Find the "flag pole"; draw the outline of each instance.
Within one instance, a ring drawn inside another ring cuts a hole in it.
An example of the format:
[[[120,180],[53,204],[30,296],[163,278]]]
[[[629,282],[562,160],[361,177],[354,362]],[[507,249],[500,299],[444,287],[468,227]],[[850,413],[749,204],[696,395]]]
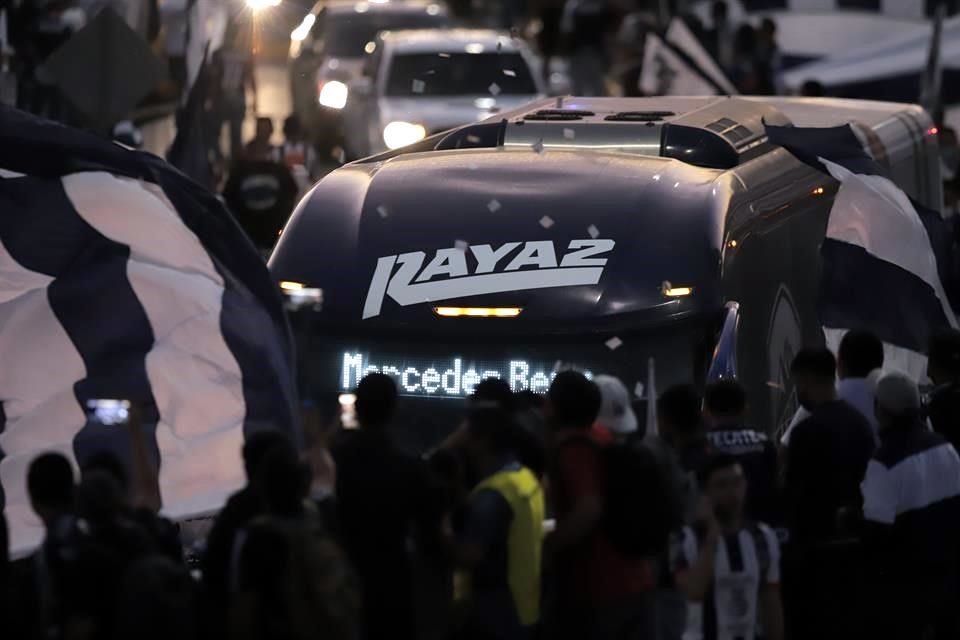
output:
[[[922,84],[920,103],[928,112],[938,125],[942,116],[941,92],[942,82],[942,69],[941,48],[943,24],[946,13],[946,3],[941,0],[935,10],[932,25],[932,37]]]
[[[655,376],[655,360],[652,356],[648,361],[648,366],[646,392],[647,401],[646,404],[646,433],[649,435],[658,435],[656,406],[657,400],[657,394]]]
[[[0,61],[4,65],[2,70],[6,70],[6,57],[8,45],[8,37],[7,12],[5,8],[0,8]]]
[[[669,4],[669,0],[659,0],[659,11],[660,25],[664,30],[668,26],[671,18]]]

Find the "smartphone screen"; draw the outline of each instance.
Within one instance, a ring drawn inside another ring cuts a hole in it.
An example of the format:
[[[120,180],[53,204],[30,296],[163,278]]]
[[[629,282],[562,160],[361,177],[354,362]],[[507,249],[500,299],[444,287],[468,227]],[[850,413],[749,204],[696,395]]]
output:
[[[92,399],[87,402],[87,408],[89,417],[93,420],[107,426],[121,425],[126,423],[129,418],[130,402],[126,400],[112,399]]]
[[[341,424],[344,429],[356,429],[358,426],[355,408],[356,396],[350,392],[346,394],[340,394],[338,400],[340,407],[340,420]]]

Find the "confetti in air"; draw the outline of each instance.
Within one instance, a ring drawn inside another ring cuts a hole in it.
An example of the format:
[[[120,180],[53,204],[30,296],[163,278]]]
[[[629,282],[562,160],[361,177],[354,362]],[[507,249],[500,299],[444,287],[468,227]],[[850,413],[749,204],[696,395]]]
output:
[[[634,387],[634,391],[635,397],[639,398],[643,398],[644,396],[645,387],[643,383],[638,381]]]
[[[575,137],[575,131],[572,129],[568,128],[564,128],[563,133],[564,138],[569,140],[573,140]]]
[[[599,232],[598,228],[594,225],[590,225],[587,230],[591,238],[595,239],[599,236]]]
[[[620,338],[614,336],[605,342],[605,346],[612,351],[617,349],[622,346],[623,342]]]
[[[536,142],[532,145],[532,149],[539,154],[543,154],[545,151],[545,147],[542,138]]]
[[[438,53],[439,57],[448,59],[451,58],[451,54],[449,53]]]
[[[465,252],[469,246],[469,243],[463,240],[455,240],[455,248],[461,252]]]
[[[490,212],[494,213],[501,209],[501,204],[495,198],[488,203],[487,207]]]
[[[384,219],[388,216],[388,212],[387,208],[383,205],[379,205],[376,210],[380,217]]]
[[[551,228],[554,224],[554,220],[550,217],[545,215],[541,218],[539,222],[541,226],[545,229]]]
[[[517,76],[516,71],[512,69],[503,69],[502,71],[504,75],[509,77],[516,78]]]
[[[479,144],[481,140],[478,136],[474,135],[468,135],[466,139],[468,143],[473,144]]]
[[[424,92],[426,86],[425,82],[419,79],[413,79],[411,88],[412,92],[416,94],[420,94]]]
[[[491,84],[488,88],[490,94],[496,96],[501,92],[501,88],[495,83],[491,83]]]

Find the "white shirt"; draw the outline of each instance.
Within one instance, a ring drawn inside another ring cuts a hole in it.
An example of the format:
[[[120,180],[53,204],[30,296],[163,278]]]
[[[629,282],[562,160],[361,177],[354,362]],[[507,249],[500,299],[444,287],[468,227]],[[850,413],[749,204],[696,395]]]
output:
[[[877,370],[865,378],[849,378],[841,379],[837,386],[837,395],[839,399],[843,400],[859,411],[868,421],[873,431],[875,442],[878,442],[878,426],[874,410],[875,390],[881,371]],[[789,425],[781,437],[780,441],[782,445],[787,446],[794,427],[811,415],[805,408],[799,407]]]

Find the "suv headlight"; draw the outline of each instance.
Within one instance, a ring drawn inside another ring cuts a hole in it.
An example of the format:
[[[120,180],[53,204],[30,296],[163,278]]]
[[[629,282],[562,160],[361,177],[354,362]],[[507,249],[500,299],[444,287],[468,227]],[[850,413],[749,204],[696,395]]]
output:
[[[339,81],[334,80],[326,82],[322,85],[319,93],[319,103],[323,106],[330,108],[339,110],[345,107],[348,97],[349,90],[346,84]]]
[[[383,132],[383,139],[388,149],[395,149],[412,144],[426,137],[426,130],[422,125],[401,121],[393,121],[386,125]]]

